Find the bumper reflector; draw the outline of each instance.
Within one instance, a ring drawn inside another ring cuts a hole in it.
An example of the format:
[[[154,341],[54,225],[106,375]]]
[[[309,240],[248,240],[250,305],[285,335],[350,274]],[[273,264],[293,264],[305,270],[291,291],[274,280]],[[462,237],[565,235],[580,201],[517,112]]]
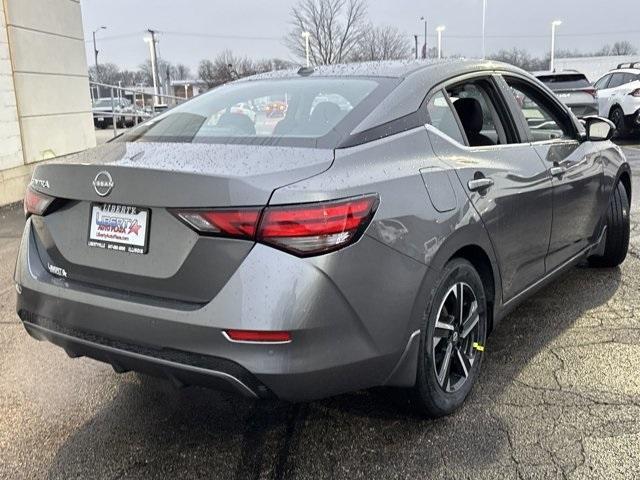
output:
[[[243,343],[288,343],[292,341],[291,333],[286,331],[265,331],[243,330],[224,330],[223,334],[228,341]]]

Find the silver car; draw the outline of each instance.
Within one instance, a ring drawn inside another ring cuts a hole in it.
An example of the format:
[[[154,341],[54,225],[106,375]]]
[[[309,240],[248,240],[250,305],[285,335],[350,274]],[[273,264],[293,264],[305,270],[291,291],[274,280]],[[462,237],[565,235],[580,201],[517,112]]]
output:
[[[457,61],[428,63],[400,62],[321,67],[265,74],[225,85],[160,115],[103,146],[37,166],[25,198],[26,223],[15,274],[18,313],[30,335],[59,345],[72,357],[86,356],[110,363],[118,373],[133,370],[167,377],[178,385],[204,385],[256,397],[303,401],[381,385],[412,388],[425,415],[448,415],[462,404],[477,379],[491,330],[525,297],[585,258],[594,266],[614,267],[625,259],[629,235],[630,170],[620,149],[609,141],[613,131],[610,121],[589,116],[582,125],[546,87],[526,72],[498,62]],[[286,115],[273,117],[258,106],[284,101]]]

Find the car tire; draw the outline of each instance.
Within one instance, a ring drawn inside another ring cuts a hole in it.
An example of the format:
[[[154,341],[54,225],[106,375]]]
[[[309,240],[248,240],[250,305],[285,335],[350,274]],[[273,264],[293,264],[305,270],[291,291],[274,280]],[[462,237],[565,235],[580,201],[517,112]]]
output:
[[[588,259],[591,266],[603,268],[612,268],[621,264],[626,257],[628,250],[630,231],[630,202],[624,185],[620,182],[618,182],[612,193],[607,211],[606,224],[607,228],[604,252],[601,256],[593,256]]]
[[[461,258],[455,258],[445,265],[423,323],[419,354],[417,379],[415,389],[418,407],[422,414],[431,417],[439,417],[451,414],[461,406],[469,394],[479,374],[487,331],[487,314],[485,290],[479,274],[470,262]],[[462,308],[457,306],[462,291]]]
[[[609,115],[609,119],[615,124],[616,128],[615,137],[618,138],[624,137],[627,133],[624,111],[618,106],[614,106],[611,110]]]

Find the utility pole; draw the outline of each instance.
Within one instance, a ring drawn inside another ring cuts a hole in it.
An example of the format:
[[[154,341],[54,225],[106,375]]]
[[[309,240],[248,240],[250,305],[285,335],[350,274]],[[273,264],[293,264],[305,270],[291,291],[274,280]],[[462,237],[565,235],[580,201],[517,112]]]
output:
[[[415,57],[416,61],[419,57],[418,42],[418,35],[414,35],[415,49]]]
[[[154,107],[158,102],[158,98],[159,92],[158,88],[159,84],[159,78],[157,69],[158,67],[157,58],[155,30],[149,29],[148,30],[150,37],[145,38],[145,41],[149,43],[150,48],[150,52],[152,72],[154,92]]]
[[[428,58],[428,53],[427,32],[427,20],[426,16],[420,17],[422,18],[420,19],[424,21],[424,38],[425,38],[423,51],[422,56],[423,60]]]
[[[99,50],[97,49],[96,40],[96,33],[101,30],[106,30],[107,28],[106,26],[102,26],[92,32],[93,38],[94,57],[95,63],[96,77],[96,81],[99,82],[100,80],[99,73],[98,58]]]

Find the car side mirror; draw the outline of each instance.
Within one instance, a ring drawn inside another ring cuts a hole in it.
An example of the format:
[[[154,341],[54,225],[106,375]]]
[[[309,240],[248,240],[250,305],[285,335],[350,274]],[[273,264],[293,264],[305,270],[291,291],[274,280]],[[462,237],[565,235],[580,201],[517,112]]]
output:
[[[589,116],[584,118],[586,133],[586,140],[591,141],[606,141],[611,139],[615,133],[616,129],[615,124],[608,119],[596,116]]]

